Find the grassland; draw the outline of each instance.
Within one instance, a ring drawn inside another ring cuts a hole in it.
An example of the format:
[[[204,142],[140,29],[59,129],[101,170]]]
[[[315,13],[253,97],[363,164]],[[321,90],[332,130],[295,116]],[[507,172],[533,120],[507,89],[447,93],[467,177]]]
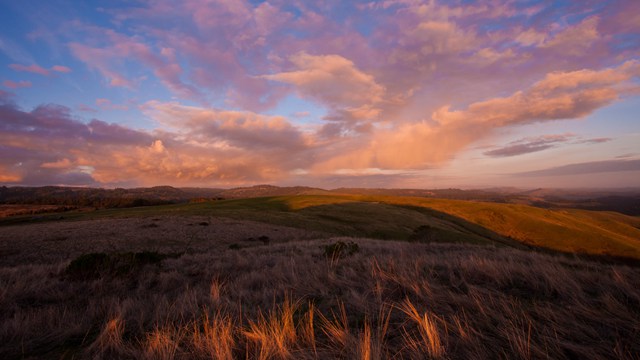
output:
[[[158,215],[193,215],[223,217],[321,231],[343,236],[360,236],[379,239],[404,240],[421,240],[486,244],[501,244],[516,247],[533,247],[565,252],[622,257],[640,259],[640,218],[611,212],[564,209],[552,210],[523,205],[409,197],[338,195],[305,195],[216,201],[163,206],[105,210],[87,213],[65,214],[67,220],[101,218],[140,217]],[[32,217],[0,220],[0,225],[34,221]],[[59,219],[59,215],[40,216],[36,221]]]
[[[566,210],[546,210],[517,205],[416,198],[371,196],[309,195],[218,201],[189,204],[18,217],[0,219],[0,358],[131,359],[424,359],[640,359],[640,268],[556,254],[552,250],[638,257],[639,219],[615,213]]]
[[[214,252],[159,256],[156,260],[117,268],[108,267],[96,272],[91,260],[72,267],[67,260],[56,264],[7,267],[0,269],[1,294],[0,299],[0,355],[5,358],[243,359],[407,359],[430,358],[453,359],[521,359],[542,358],[565,359],[635,359],[640,353],[640,290],[640,271],[633,268],[595,263],[507,248],[468,245],[392,243],[387,241],[341,238],[315,241],[301,241]],[[324,256],[324,246],[340,241],[355,241],[359,249],[351,256]],[[119,259],[134,259],[125,253]]]

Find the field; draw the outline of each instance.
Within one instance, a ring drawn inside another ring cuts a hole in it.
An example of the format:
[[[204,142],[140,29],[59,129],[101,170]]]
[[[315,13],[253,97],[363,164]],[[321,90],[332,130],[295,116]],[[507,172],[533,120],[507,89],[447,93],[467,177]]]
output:
[[[216,201],[151,207],[16,216],[0,219],[0,357],[4,358],[293,359],[412,359],[431,358],[454,359],[583,359],[640,359],[640,270],[635,259],[640,259],[640,218],[615,213],[578,210],[549,210],[520,205],[403,197],[339,195],[304,195]]]

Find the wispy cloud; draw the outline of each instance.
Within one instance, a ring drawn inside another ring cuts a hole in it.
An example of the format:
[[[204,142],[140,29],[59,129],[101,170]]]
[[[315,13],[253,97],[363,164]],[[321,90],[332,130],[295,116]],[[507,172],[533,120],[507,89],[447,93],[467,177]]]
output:
[[[574,134],[559,134],[557,135],[545,135],[537,137],[528,137],[519,139],[511,142],[504,146],[500,147],[484,152],[483,154],[490,157],[508,157],[521,155],[545,150],[556,147],[561,144],[598,144],[607,142],[613,140],[610,138],[595,138],[583,139]]]
[[[31,87],[32,83],[29,81],[20,81],[16,82],[9,80],[5,80],[3,83],[4,86],[11,89],[26,88]]]
[[[46,69],[36,64],[27,65],[15,64],[10,64],[9,66],[12,70],[20,72],[27,72],[47,76],[51,75],[52,72],[69,73],[73,70],[65,66],[57,65],[53,66],[49,69]]]
[[[513,174],[515,176],[524,177],[547,176],[554,176],[575,175],[599,173],[635,171],[640,171],[640,159],[634,159],[630,160],[609,160],[588,162],[572,164],[544,169],[524,172]]]

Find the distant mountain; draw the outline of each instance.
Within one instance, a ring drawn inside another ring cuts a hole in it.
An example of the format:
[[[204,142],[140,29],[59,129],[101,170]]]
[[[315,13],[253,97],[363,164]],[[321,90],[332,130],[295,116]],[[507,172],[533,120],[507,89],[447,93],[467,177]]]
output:
[[[168,186],[126,189],[121,188],[111,189],[48,186],[44,187],[0,187],[0,204],[25,204],[58,205],[107,208],[168,204],[172,203],[189,201],[191,195],[187,192]]]

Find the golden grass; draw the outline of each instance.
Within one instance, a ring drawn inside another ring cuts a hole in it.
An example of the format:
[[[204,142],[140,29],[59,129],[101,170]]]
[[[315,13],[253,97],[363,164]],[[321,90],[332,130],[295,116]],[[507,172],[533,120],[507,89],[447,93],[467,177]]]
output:
[[[404,337],[406,346],[417,356],[425,354],[431,358],[442,358],[446,352],[444,345],[442,343],[441,337],[436,323],[439,319],[433,314],[429,312],[423,312],[421,315],[409,299],[406,299],[397,306],[417,327],[418,336],[413,335],[405,330]]]
[[[383,204],[431,209],[460,218],[495,232],[500,235],[514,239],[526,244],[567,252],[574,252],[640,258],[640,218],[611,212],[581,210],[575,209],[543,209],[525,205],[414,197],[345,195],[341,196],[309,195],[283,197],[277,198],[288,205],[290,209],[298,211],[309,208],[326,206],[332,204],[344,204],[349,202]]]

